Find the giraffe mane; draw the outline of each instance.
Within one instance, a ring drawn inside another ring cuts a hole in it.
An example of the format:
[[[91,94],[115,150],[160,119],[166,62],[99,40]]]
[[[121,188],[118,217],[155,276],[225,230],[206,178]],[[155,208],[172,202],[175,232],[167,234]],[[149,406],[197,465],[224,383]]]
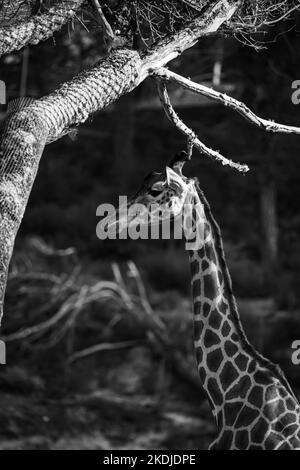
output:
[[[213,229],[215,237],[216,249],[219,256],[224,276],[225,289],[227,290],[229,303],[233,316],[234,316],[243,347],[250,354],[264,367],[268,369],[287,389],[298,404],[299,402],[291,388],[291,387],[284,373],[279,365],[275,364],[258,352],[248,339],[243,328],[237,306],[235,297],[232,288],[232,281],[226,262],[220,228],[213,215],[209,204],[203,192],[200,187],[197,179],[195,179],[195,187],[199,197],[206,211],[206,215]]]

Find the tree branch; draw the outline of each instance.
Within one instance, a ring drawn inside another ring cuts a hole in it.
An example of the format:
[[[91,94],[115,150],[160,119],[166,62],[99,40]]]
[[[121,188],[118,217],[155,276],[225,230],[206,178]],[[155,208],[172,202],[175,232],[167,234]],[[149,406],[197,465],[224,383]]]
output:
[[[119,49],[114,51],[106,58],[82,73],[50,95],[38,100],[8,117],[3,130],[0,153],[0,214],[1,218],[0,231],[0,319],[1,321],[8,267],[12,252],[15,238],[21,222],[38,168],[40,159],[46,143],[57,139],[73,126],[85,122],[90,115],[104,108],[135,88],[148,76],[152,73],[154,67],[161,67],[190,47],[201,37],[216,31],[220,26],[231,17],[240,5],[238,0],[217,0],[198,18],[171,37],[160,42],[142,57],[135,50]],[[15,41],[21,48],[20,41]],[[26,40],[32,40],[31,35]]]
[[[107,20],[103,12],[98,0],[92,0],[94,4],[94,6],[98,14],[100,24],[101,24],[103,29],[106,40],[108,43],[112,43],[115,37],[111,26]]]
[[[187,137],[189,143],[190,153],[191,154],[192,147],[194,146],[203,154],[222,163],[222,165],[227,165],[234,169],[244,173],[250,170],[249,169],[248,166],[233,162],[220,154],[220,153],[209,148],[202,142],[200,140],[197,136],[179,117],[172,106],[169,97],[166,87],[163,81],[157,79],[158,85],[158,90],[160,99],[166,114],[168,118],[175,126],[179,131]]]
[[[48,12],[38,15],[32,17],[26,21],[10,26],[0,28],[0,56],[7,53],[18,50],[27,45],[32,44],[38,44],[40,41],[45,40],[52,36],[54,32],[60,30],[63,25],[71,18],[75,15],[76,11],[80,8],[84,0],[64,0],[59,4],[61,5],[50,8]]]
[[[155,401],[141,398],[137,399],[136,396],[134,400],[125,396],[120,395],[109,390],[102,390],[89,395],[79,396],[65,400],[47,400],[46,403],[53,406],[66,407],[76,407],[83,406],[95,408],[105,414],[111,417],[112,413],[118,417],[124,415],[129,416],[132,421],[133,416],[144,417],[148,415],[155,416],[162,414],[161,409],[161,405]]]
[[[201,84],[196,83],[177,74],[164,68],[153,71],[153,76],[165,82],[173,82],[190,91],[204,96],[220,103],[225,106],[230,108],[237,112],[252,124],[266,131],[270,132],[286,134],[293,134],[300,135],[300,127],[297,127],[280,124],[273,121],[260,118],[243,103],[236,99]]]
[[[68,357],[67,364],[71,364],[79,360],[100,352],[125,349],[130,348],[134,346],[137,346],[140,342],[136,340],[128,341],[110,343],[100,343],[89,347],[79,351],[77,351]]]
[[[195,45],[199,38],[215,33],[223,24],[230,20],[234,14],[243,3],[239,0],[222,0],[213,2],[211,6],[204,11],[202,15],[196,18],[190,23],[173,35],[162,40],[148,51],[143,57],[143,69],[140,77],[141,81],[151,74],[154,69],[162,67],[172,60],[179,56],[186,50]]]

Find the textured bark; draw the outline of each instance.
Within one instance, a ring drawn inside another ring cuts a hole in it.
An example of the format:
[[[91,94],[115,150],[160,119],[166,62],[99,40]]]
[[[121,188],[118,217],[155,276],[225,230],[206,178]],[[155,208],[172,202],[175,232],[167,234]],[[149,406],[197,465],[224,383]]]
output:
[[[48,12],[43,14],[33,16],[25,21],[5,27],[0,28],[0,56],[6,53],[18,50],[27,45],[32,44],[38,44],[40,41],[45,40],[52,36],[54,32],[60,30],[63,25],[71,18],[75,15],[76,11],[81,7],[83,0],[64,0],[57,6],[50,8]]]
[[[4,130],[1,144],[0,191],[0,212],[1,216],[0,235],[0,278],[1,312],[5,288],[8,267],[13,248],[14,240],[22,219],[37,171],[39,163],[44,147],[48,141],[56,140],[68,130],[70,126],[78,125],[86,120],[89,115],[113,102],[124,93],[130,91],[137,81],[141,60],[137,52],[128,50],[117,51],[104,61],[89,70],[84,72],[70,82],[63,85],[54,93],[42,99],[36,101],[22,110],[12,114],[8,120]]]
[[[3,304],[8,268],[16,235],[24,213],[45,144],[61,137],[72,127],[84,122],[92,114],[104,108],[124,94],[131,91],[152,73],[155,66],[161,67],[195,43],[196,39],[217,30],[222,23],[229,19],[239,6],[241,2],[226,0],[219,0],[188,27],[160,43],[142,58],[137,51],[124,49],[115,51],[95,66],[80,74],[71,81],[62,85],[58,90],[48,96],[38,100],[9,117],[4,128],[1,144],[0,191],[0,318],[2,317]]]
[[[162,40],[159,44],[155,46],[146,54],[142,79],[146,78],[152,70],[163,66],[183,53],[187,49],[195,45],[199,38],[216,32],[226,21],[230,19],[237,10],[242,4],[242,0],[221,0],[219,1],[211,2],[211,6],[206,9],[202,14],[181,30],[173,35]]]
[[[7,26],[20,22],[28,20],[32,14],[32,10],[31,6],[28,2],[24,2],[24,0],[0,0],[0,27]]]

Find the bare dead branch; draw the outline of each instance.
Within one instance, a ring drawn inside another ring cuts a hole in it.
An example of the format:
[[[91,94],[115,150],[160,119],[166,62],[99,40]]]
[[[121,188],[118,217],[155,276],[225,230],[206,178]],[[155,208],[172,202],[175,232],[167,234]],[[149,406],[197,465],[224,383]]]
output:
[[[273,25],[280,22],[288,17],[295,11],[299,11],[300,9],[300,5],[295,5],[288,10],[282,13],[281,16],[278,17],[273,20],[266,20],[265,23],[268,26]]]
[[[236,170],[243,173],[249,171],[249,167],[233,161],[225,157],[218,152],[211,149],[204,144],[197,136],[192,129],[189,128],[179,117],[172,106],[169,97],[165,83],[159,78],[157,81],[158,86],[158,90],[159,96],[166,114],[171,123],[173,123],[178,130],[187,137],[188,141],[188,145],[191,153],[191,146],[195,146],[201,153],[209,157],[218,161],[223,165],[227,165]]]
[[[125,342],[109,343],[102,343],[95,345],[74,353],[68,358],[67,363],[71,364],[80,359],[82,359],[94,354],[105,351],[110,351],[115,350],[126,349],[137,345],[140,343],[137,341],[123,341]]]
[[[90,69],[83,72],[50,95],[38,100],[11,115],[5,123],[2,135],[1,146],[0,191],[0,211],[2,219],[0,231],[0,323],[2,318],[4,297],[8,268],[14,244],[15,237],[19,228],[37,172],[40,159],[47,141],[58,139],[68,129],[86,121],[90,115],[104,108],[138,86],[144,79],[150,75],[153,68],[161,67],[190,47],[201,37],[214,32],[236,12],[240,5],[238,0],[217,0],[201,16],[181,29],[174,35],[158,43],[142,57],[137,51],[125,49],[115,50],[106,58]]]
[[[146,314],[152,316],[153,312],[152,308],[148,299],[145,287],[138,269],[136,265],[133,261],[129,261],[127,264],[129,271],[129,276],[133,278],[135,280],[140,300],[144,310]]]
[[[231,19],[234,14],[239,8],[241,4],[241,0],[222,0],[215,2],[200,15],[176,33],[160,41],[149,50],[143,57],[143,67],[140,76],[142,82],[146,77],[150,75],[152,71],[165,65],[169,62],[182,54],[185,50],[194,46],[200,38],[211,34],[215,32],[225,23]]]
[[[9,280],[12,280],[11,281],[15,279],[19,280],[24,281],[28,280],[38,282],[36,281],[41,281],[48,282],[54,284],[61,284],[61,279],[60,277],[53,274],[51,274],[40,272],[21,273],[13,271],[9,273]]]
[[[166,332],[167,330],[165,324],[161,321],[159,317],[155,315],[148,298],[146,288],[141,275],[136,265],[132,260],[127,263],[129,270],[129,275],[135,279],[140,300],[145,313],[151,317],[153,321],[162,331]]]
[[[294,11],[299,11],[300,6],[299,4],[299,0],[252,0],[250,1],[244,1],[242,6],[235,18],[232,24],[232,31],[237,35],[241,35],[245,43],[256,47],[255,41],[253,42],[249,36],[262,31],[268,26],[276,24],[285,19],[291,18]]]
[[[103,409],[103,412],[117,408],[118,413],[128,414],[131,418],[136,414],[151,414],[155,413],[159,414],[161,411],[161,405],[155,401],[144,397],[136,398],[132,399],[118,394],[110,390],[103,389],[91,394],[83,396],[79,396],[66,400],[46,400],[48,404],[65,407],[82,406],[96,407],[98,409]]]
[[[92,0],[95,8],[98,14],[99,19],[103,29],[105,37],[108,43],[112,43],[115,37],[112,29],[103,12],[98,0]]]
[[[67,319],[62,329],[64,332],[66,327],[70,327],[78,315],[87,304],[96,301],[102,301],[106,299],[113,299],[117,301],[120,294],[119,286],[112,282],[106,281],[101,281],[87,290],[85,286],[83,286],[79,293],[77,292],[68,296],[54,315],[48,319],[37,324],[20,330],[2,337],[7,342],[23,340],[33,336],[40,336],[47,330],[56,326],[60,322],[67,317]]]
[[[128,293],[126,289],[125,283],[118,264],[114,262],[112,264],[112,269],[116,283],[120,287],[120,291],[122,299],[125,305],[130,312],[133,309],[134,305],[130,295]]]
[[[9,334],[3,337],[6,342],[16,341],[19,340],[23,340],[33,335],[38,334],[47,329],[48,329],[56,324],[70,312],[70,304],[73,299],[67,299],[67,301],[63,303],[61,307],[55,315],[48,319],[38,324],[31,327],[26,328],[11,334]],[[70,296],[73,297],[75,296]]]
[[[242,102],[225,94],[201,84],[196,83],[188,79],[165,68],[161,68],[153,73],[154,76],[166,82],[173,82],[190,91],[204,96],[218,102],[226,107],[232,109],[241,115],[252,124],[266,131],[271,132],[285,134],[293,134],[300,135],[300,127],[295,127],[277,123],[271,120],[263,119],[258,116]]]
[[[33,248],[38,252],[48,257],[67,257],[72,256],[76,254],[76,249],[75,247],[71,247],[64,249],[56,249],[49,245],[50,244],[45,243],[45,241],[39,237],[31,237],[28,242],[29,246]]]
[[[45,344],[44,342],[42,349],[48,349],[59,343],[62,339],[67,333],[75,325],[77,318],[83,309],[85,305],[86,298],[89,290],[88,286],[84,285],[80,290],[78,296],[74,305],[74,307],[71,307],[71,314],[60,329],[54,331],[53,335],[50,338]]]

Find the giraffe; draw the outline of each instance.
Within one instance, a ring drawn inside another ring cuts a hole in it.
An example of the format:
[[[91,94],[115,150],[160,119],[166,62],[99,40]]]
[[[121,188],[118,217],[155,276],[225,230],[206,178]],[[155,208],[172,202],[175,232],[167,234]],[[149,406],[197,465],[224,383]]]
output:
[[[182,213],[185,203],[192,206],[192,227],[196,224],[202,241],[188,250],[191,270],[191,281],[194,317],[194,341],[198,370],[203,389],[208,399],[217,425],[218,433],[216,440],[210,445],[210,449],[253,450],[300,450],[300,405],[284,375],[280,368],[258,353],[248,340],[244,332],[233,293],[230,275],[226,264],[220,230],[213,216],[209,205],[199,185],[197,178],[187,178],[181,173],[187,158],[186,152],[179,152],[163,173],[151,173],[144,181],[143,185],[129,203],[129,207],[136,203],[141,204],[144,208],[124,221],[121,216],[118,222],[119,230],[134,224],[152,223],[167,217],[175,217]],[[148,219],[146,216],[153,206],[154,202],[156,209]],[[189,239],[189,233],[185,230],[185,237]]]

